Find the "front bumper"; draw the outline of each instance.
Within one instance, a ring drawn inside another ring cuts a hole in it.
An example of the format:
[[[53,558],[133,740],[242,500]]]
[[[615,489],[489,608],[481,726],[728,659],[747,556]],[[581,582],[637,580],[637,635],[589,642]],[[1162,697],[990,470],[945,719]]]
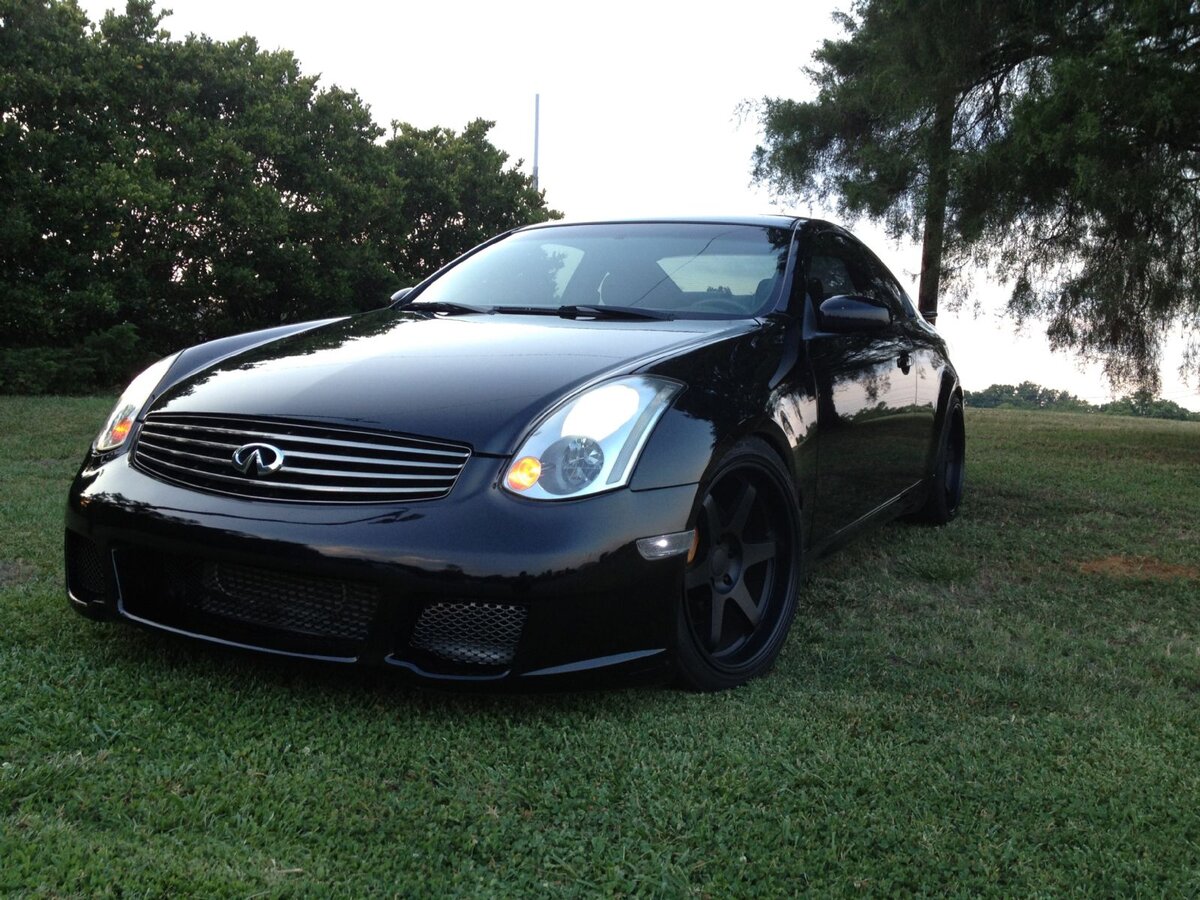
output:
[[[127,453],[98,466],[89,458],[70,489],[66,519],[67,593],[75,609],[91,617],[121,619],[230,646],[337,662],[388,665],[421,679],[443,682],[532,682],[604,672],[611,677],[647,678],[668,672],[674,633],[674,612],[687,559],[683,555],[648,562],[635,548],[638,538],[685,530],[695,500],[695,484],[639,492],[624,489],[575,501],[541,502],[512,497],[497,486],[504,460],[476,456],[469,461],[451,495],[440,500],[396,506],[288,504],[209,494],[157,480],[134,468]]]

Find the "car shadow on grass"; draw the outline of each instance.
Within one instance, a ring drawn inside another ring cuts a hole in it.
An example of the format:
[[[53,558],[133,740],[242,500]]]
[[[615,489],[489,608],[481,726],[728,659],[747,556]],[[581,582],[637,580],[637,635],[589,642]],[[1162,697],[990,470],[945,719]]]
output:
[[[241,692],[250,686],[259,691],[287,693],[299,699],[334,701],[351,705],[382,702],[399,707],[438,708],[447,712],[494,712],[507,708],[527,710],[540,707],[559,712],[576,712],[613,702],[622,706],[665,694],[676,693],[666,680],[632,683],[597,678],[579,682],[472,682],[459,687],[421,683],[401,669],[388,666],[361,666],[266,654],[200,642],[182,636],[132,629],[117,623],[108,623],[105,630],[110,630],[110,662],[134,668],[139,677],[156,677],[205,684],[208,690]]]

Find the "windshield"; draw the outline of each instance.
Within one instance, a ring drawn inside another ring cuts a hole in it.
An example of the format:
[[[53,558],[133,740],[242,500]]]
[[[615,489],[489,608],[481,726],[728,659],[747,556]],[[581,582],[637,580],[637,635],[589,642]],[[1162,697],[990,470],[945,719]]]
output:
[[[554,311],[564,307],[605,307],[668,314],[672,317],[748,317],[770,310],[782,280],[790,237],[788,230],[747,225],[707,224],[626,223],[597,225],[559,226],[520,232],[478,252],[433,281],[414,298],[411,306],[439,303],[503,311],[505,307]]]

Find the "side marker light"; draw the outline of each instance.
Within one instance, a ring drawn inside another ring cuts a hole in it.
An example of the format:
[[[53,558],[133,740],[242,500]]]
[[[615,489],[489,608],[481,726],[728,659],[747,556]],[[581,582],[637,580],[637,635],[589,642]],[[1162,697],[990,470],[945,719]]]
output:
[[[647,560],[658,560],[685,553],[692,553],[691,549],[694,545],[696,534],[695,530],[688,531],[643,538],[637,541],[637,546],[640,554]]]

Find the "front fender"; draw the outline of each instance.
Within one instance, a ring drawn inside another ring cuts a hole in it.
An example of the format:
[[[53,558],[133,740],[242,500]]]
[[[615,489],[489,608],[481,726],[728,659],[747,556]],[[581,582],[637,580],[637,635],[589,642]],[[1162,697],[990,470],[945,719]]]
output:
[[[209,341],[186,348],[180,353],[150,397],[143,409],[149,409],[162,394],[180,382],[215,363],[241,352],[287,337],[339,321],[346,317],[337,317],[328,319],[296,323],[233,335]]]
[[[687,386],[657,425],[642,454],[630,485],[635,491],[701,482],[714,460],[740,438],[755,433],[763,422],[770,424],[771,397],[769,384],[782,352],[782,329],[770,325],[693,349],[649,367],[646,372],[682,381]]]

